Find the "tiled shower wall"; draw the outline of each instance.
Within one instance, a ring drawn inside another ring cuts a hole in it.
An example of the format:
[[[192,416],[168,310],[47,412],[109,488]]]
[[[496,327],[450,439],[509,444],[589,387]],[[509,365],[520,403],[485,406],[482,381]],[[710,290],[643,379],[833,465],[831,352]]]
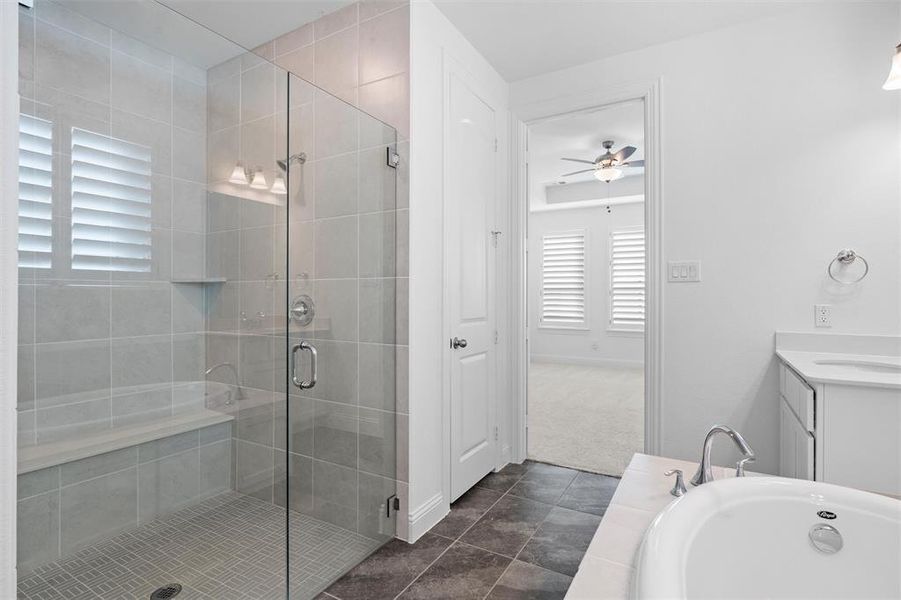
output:
[[[386,165],[385,146],[395,141],[393,130],[292,76],[290,84],[290,149],[285,148],[285,73],[248,54],[209,70],[209,178],[211,189],[208,211],[207,276],[227,279],[224,283],[208,284],[208,367],[225,362],[237,365],[244,398],[238,401],[235,447],[236,489],[278,503],[284,503],[284,392],[286,352],[280,333],[286,320],[284,283],[275,275],[285,271],[285,198],[227,183],[237,159],[250,168],[261,166],[269,184],[278,173],[274,158],[304,151],[308,162],[291,167],[289,297],[307,292],[316,302],[317,320],[303,330],[292,325],[292,341],[310,339],[320,351],[320,383],[305,397],[292,387],[289,463],[292,507],[349,529],[372,535],[393,534],[394,524],[381,517],[385,498],[404,483],[406,458],[395,458],[395,435],[403,448],[406,440],[407,288],[407,164],[404,158],[397,173]],[[409,6],[405,3],[356,3],[255,49],[256,53],[381,118],[399,130],[398,151],[405,156],[408,121]],[[228,368],[210,376],[224,383],[233,383]]]
[[[22,112],[52,123],[52,247],[50,268],[20,268],[18,384],[19,444],[24,447],[91,440],[93,436],[204,409],[205,324],[202,286],[179,282],[203,277],[206,217],[206,72],[46,0],[38,0],[32,10],[20,8],[20,90]],[[18,482],[18,554],[20,573],[93,542],[230,487],[231,425],[227,422],[22,474]],[[77,128],[150,148],[151,259],[149,272],[75,269],[72,260],[72,128]]]
[[[171,415],[178,411],[201,407],[204,358],[203,289],[198,285],[173,283],[176,279],[202,277],[205,221],[205,183],[206,73],[46,0],[39,0],[33,10],[20,9],[20,89],[22,112],[53,122],[53,247],[51,268],[20,268],[19,309],[19,439],[21,445],[46,443]],[[71,255],[71,131],[75,127],[149,147],[151,154],[152,259],[149,272],[73,269]]]
[[[358,324],[356,402],[359,406],[358,462],[360,497],[368,486],[373,497],[368,503],[360,502],[360,523],[377,523],[377,518],[362,511],[379,497],[375,490],[379,484],[396,490],[401,502],[397,534],[405,538],[407,506],[408,354],[408,282],[409,164],[408,158],[410,33],[408,0],[364,0],[329,14],[256,49],[263,56],[394,128],[397,132],[397,151],[402,158],[396,172],[394,205],[382,203],[378,189],[385,172],[378,148],[364,149],[372,143],[367,141],[366,124],[374,124],[366,119],[361,120],[357,178],[342,177],[344,189],[358,192]],[[330,184],[321,182],[322,174],[349,173],[346,157],[327,158],[330,144],[323,146],[314,128],[312,135],[318,166],[311,174],[319,189],[326,190]],[[315,402],[314,424],[325,432],[347,428],[346,405],[326,401]],[[340,227],[341,218],[331,219],[334,214],[321,210],[333,201],[317,197],[314,226],[319,233]],[[347,484],[332,491],[334,498],[349,493],[349,477],[338,478]],[[312,253],[318,262],[331,249],[316,247]],[[378,307],[389,307],[394,300],[395,314],[379,313]],[[379,449],[397,450],[394,457],[380,456]],[[324,450],[315,448],[315,442],[325,437],[314,433],[313,457]],[[348,298],[337,289],[331,292],[331,298]],[[394,476],[392,484],[371,474]],[[397,442],[393,446],[382,441],[393,434]],[[388,248],[382,243],[394,237],[396,246]],[[294,235],[290,239],[312,239],[311,235]],[[376,455],[380,468],[367,464]],[[346,503],[337,502],[338,513],[350,512],[340,508]],[[325,125],[318,111],[316,125]],[[393,281],[394,298],[381,295],[391,291]],[[390,468],[384,466],[387,459],[396,461]],[[341,435],[331,444],[340,446]],[[344,162],[345,167],[329,168]],[[317,464],[314,460],[314,484]],[[330,342],[340,348],[341,342]]]

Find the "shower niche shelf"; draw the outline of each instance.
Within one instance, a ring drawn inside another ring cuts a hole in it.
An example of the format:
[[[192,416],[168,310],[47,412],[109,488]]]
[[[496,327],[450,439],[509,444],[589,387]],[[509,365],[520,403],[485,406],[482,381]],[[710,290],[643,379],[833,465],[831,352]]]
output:
[[[221,284],[227,282],[227,278],[178,278],[170,280],[172,284]]]

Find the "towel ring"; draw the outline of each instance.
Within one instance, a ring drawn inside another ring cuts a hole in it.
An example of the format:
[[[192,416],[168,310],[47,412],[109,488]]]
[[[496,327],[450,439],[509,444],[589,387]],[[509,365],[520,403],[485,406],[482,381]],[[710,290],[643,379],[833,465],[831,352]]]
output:
[[[832,259],[827,267],[827,273],[831,279],[841,284],[853,284],[862,281],[868,273],[869,269],[868,261],[851,249],[844,249],[839,251],[835,258]],[[851,281],[844,281],[836,277],[833,273],[833,266],[837,263],[847,266],[853,263],[858,259],[864,264],[864,272],[858,277]]]

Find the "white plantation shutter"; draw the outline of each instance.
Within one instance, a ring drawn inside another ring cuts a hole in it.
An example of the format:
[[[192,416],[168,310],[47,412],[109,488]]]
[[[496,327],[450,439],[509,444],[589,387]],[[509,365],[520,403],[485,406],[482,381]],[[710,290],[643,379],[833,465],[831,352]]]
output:
[[[52,122],[26,115],[21,114],[19,121],[19,197],[18,214],[19,218],[18,233],[19,267],[40,268],[51,268],[52,249]]]
[[[150,148],[73,127],[72,134],[72,269],[147,272],[151,270],[151,157]]]
[[[540,320],[543,325],[563,327],[580,327],[586,325],[586,231],[570,232],[543,235],[541,285],[541,311]]]
[[[643,331],[645,320],[645,234],[643,228],[631,228],[611,232],[610,243],[610,329]]]

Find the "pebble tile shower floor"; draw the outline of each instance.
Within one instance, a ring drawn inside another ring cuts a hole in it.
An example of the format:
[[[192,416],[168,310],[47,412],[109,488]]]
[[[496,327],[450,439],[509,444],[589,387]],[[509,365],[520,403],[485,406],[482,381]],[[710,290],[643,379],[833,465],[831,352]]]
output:
[[[228,492],[88,547],[65,559],[44,565],[18,580],[18,600],[147,600],[156,589],[170,583],[179,583],[184,587],[177,600],[284,600],[284,550],[285,510],[269,503],[233,492]],[[291,512],[289,537],[292,549],[291,574],[291,599],[311,599],[340,574],[363,559],[379,546],[380,542],[305,515]]]

